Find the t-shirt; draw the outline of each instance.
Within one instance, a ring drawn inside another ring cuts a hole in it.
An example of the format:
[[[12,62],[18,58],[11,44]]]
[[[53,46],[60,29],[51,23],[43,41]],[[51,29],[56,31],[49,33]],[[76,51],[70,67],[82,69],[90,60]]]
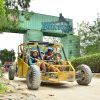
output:
[[[35,57],[31,56],[29,58],[29,65],[35,64],[37,61],[36,59],[39,59],[39,57]]]
[[[48,58],[48,56],[51,56],[47,54],[49,53],[46,53],[44,57],[44,60],[52,60],[52,58]]]

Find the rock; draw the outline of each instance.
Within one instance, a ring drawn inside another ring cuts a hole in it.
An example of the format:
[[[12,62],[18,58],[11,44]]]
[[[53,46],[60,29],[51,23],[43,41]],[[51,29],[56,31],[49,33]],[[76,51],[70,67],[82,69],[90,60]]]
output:
[[[12,90],[6,90],[6,93],[14,93],[16,91]]]
[[[21,86],[19,83],[18,86]]]
[[[38,100],[40,99],[31,95],[27,97],[27,100]]]
[[[0,94],[0,97],[4,97],[4,94]]]
[[[25,98],[22,96],[19,98],[22,100]]]
[[[14,88],[10,87],[10,88],[6,90],[6,93],[15,93],[16,91]]]
[[[20,87],[15,88],[18,90],[24,90],[22,89],[24,88]]]
[[[20,93],[23,95],[28,95],[28,93],[22,92],[24,93]]]
[[[23,96],[20,95],[20,94],[11,94],[11,95],[9,95],[5,99],[2,100],[26,100],[26,99],[23,99]],[[22,99],[21,99],[22,98]]]
[[[49,96],[55,96],[53,94],[49,94]]]
[[[93,77],[98,78],[100,78],[100,73],[93,73]]]

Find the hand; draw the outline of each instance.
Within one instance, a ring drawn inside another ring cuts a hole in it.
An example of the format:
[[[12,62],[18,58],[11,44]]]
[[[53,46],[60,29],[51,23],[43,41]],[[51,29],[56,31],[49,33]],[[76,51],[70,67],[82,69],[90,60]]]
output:
[[[51,58],[54,56],[54,55],[53,54],[48,57]]]
[[[37,60],[39,59],[35,58],[36,61],[39,61]]]

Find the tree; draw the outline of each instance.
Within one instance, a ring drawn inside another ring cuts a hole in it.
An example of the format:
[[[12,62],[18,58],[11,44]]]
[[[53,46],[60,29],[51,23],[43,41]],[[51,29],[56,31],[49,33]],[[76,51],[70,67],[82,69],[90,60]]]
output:
[[[5,8],[10,9],[16,9],[29,10],[27,9],[31,6],[30,5],[31,0],[4,0],[4,2]]]
[[[3,65],[5,63],[3,62],[10,61],[14,61],[15,59],[15,54],[14,50],[9,51],[6,49],[2,49],[4,50],[0,50],[0,59]]]
[[[5,15],[5,12],[3,4],[3,0],[0,0],[0,16],[1,14],[4,18]]]
[[[0,0],[0,32],[2,30],[5,25],[6,22],[5,11],[3,3],[3,0]]]
[[[20,22],[19,18],[20,14],[20,11],[18,10],[24,11],[28,11],[28,9],[30,6],[30,4],[31,0],[0,0],[0,31],[2,32],[6,31],[10,31],[10,29],[14,29],[14,28],[18,27],[18,26]],[[22,15],[24,15],[26,19],[30,19],[29,18],[32,14],[31,12],[30,14],[28,13],[24,14],[22,11]]]
[[[4,6],[6,10],[7,15],[11,14],[17,16],[15,17],[19,17],[19,10],[24,11],[28,11],[28,10],[30,6],[30,2],[33,0],[4,0],[4,5],[6,6]],[[25,14],[23,13],[22,13],[23,15]]]
[[[80,40],[81,50],[82,54],[90,54],[100,52],[100,19],[99,14],[96,20],[96,21],[93,22],[93,24],[91,24],[88,22],[82,22],[82,23],[78,25],[78,30],[77,31],[80,38]]]

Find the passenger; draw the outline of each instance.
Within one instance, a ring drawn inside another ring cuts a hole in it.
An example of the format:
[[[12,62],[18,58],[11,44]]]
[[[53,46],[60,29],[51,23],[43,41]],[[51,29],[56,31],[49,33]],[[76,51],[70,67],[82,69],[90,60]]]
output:
[[[37,60],[41,58],[38,57],[38,51],[37,50],[33,50],[31,53],[30,57],[29,58],[29,65],[36,64]]]
[[[46,71],[46,69],[45,64],[40,62],[37,63],[38,59],[39,61],[40,59],[38,53],[38,51],[37,50],[33,50],[31,55],[29,59],[29,65],[37,64],[36,63],[38,64],[36,65],[40,66],[41,72],[42,70]]]

